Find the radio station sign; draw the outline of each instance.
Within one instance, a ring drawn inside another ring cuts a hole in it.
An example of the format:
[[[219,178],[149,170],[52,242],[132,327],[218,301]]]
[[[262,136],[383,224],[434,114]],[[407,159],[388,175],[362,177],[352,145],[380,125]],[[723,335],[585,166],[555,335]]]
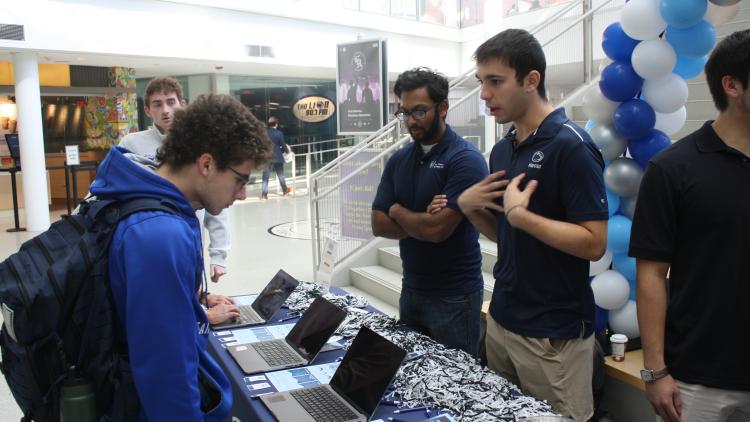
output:
[[[324,121],[332,117],[335,111],[336,107],[334,102],[326,97],[318,96],[308,96],[300,99],[293,105],[293,112],[296,118],[303,122],[312,123],[316,123]]]

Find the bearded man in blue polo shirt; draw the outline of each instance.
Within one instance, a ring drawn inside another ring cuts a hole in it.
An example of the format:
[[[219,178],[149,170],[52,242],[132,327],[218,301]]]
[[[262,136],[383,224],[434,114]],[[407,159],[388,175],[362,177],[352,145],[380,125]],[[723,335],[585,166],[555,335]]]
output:
[[[405,124],[414,141],[395,153],[386,164],[372,209],[372,229],[374,235],[399,240],[403,269],[403,283],[399,306],[400,322],[429,336],[448,347],[464,350],[474,356],[478,354],[483,283],[478,232],[458,209],[457,199],[462,192],[488,175],[487,162],[477,149],[454,132],[445,122],[448,109],[448,81],[444,76],[427,68],[416,68],[400,74],[393,89],[400,104],[396,116]],[[440,205],[427,211],[434,199]]]
[[[529,394],[548,401],[556,411],[577,421],[587,421],[593,414],[592,379],[594,303],[588,277],[589,261],[599,259],[605,252],[608,211],[602,174],[603,160],[587,133],[568,119],[562,109],[554,109],[547,100],[544,85],[546,62],[542,48],[536,39],[525,30],[509,29],[489,39],[478,48],[474,56],[477,62],[477,78],[481,86],[481,96],[497,123],[513,123],[510,132],[492,148],[490,160],[491,175],[462,194],[458,201],[461,210],[482,233],[498,242],[498,262],[494,269],[495,284],[487,324],[486,347],[489,367],[517,384]]]

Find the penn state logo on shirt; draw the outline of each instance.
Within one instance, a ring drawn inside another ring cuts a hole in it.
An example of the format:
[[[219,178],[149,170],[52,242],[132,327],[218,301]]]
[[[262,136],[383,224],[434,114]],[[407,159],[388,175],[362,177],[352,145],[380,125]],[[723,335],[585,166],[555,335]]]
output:
[[[429,168],[434,169],[444,169],[446,164],[438,162],[434,160],[430,162],[429,167]]]
[[[533,168],[539,169],[543,166],[539,163],[544,159],[544,155],[542,151],[539,150],[533,153],[531,160],[532,162],[528,164],[528,167]]]

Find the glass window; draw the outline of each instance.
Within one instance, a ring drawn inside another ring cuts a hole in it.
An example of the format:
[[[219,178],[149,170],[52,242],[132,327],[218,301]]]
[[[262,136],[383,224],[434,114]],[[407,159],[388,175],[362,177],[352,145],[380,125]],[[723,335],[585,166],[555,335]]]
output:
[[[401,18],[412,20],[417,20],[417,0],[391,0],[391,16]]]
[[[483,8],[484,2],[483,0],[461,0],[461,28],[468,27],[484,23],[484,12]]]

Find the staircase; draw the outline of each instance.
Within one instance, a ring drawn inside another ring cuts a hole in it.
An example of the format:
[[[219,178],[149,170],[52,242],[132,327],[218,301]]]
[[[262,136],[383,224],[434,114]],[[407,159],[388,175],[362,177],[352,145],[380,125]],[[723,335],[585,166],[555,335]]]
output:
[[[380,299],[393,307],[398,308],[402,282],[402,263],[398,245],[378,248],[378,264],[374,265],[352,268],[349,271],[350,280],[352,285],[359,290]],[[497,244],[481,236],[479,240],[482,257],[482,273],[484,280],[484,300],[491,298],[494,283],[494,278],[492,274],[493,267],[497,259]]]

